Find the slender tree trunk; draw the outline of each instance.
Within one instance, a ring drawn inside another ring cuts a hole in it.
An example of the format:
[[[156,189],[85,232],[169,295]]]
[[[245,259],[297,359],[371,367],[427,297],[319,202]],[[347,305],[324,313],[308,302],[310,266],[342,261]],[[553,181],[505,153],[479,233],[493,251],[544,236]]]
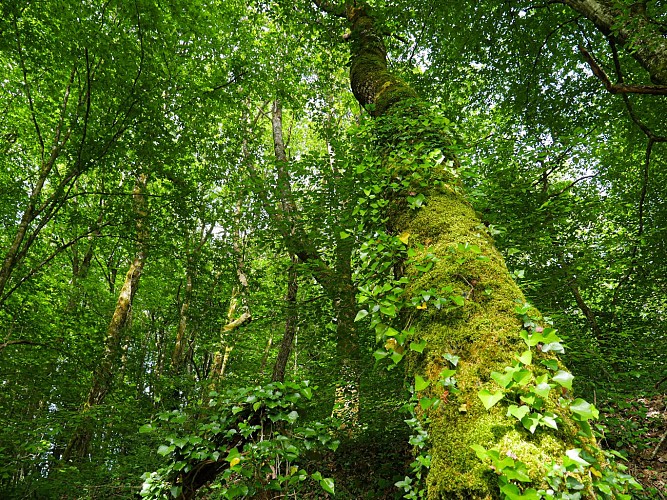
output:
[[[287,292],[285,297],[286,313],[285,328],[284,333],[274,367],[272,377],[272,382],[280,382],[284,381],[286,369],[294,340],[297,331],[298,315],[296,300],[297,300],[298,286],[297,261],[296,257],[292,256],[290,266],[288,270],[288,281]]]
[[[232,336],[234,332],[251,321],[252,317],[247,300],[248,282],[245,265],[244,252],[241,241],[241,230],[240,226],[241,206],[240,201],[236,207],[237,227],[234,233],[232,245],[237,261],[237,270],[238,286],[233,290],[228,309],[227,322],[220,330],[220,341],[219,350],[214,355],[209,377],[212,381],[211,388],[224,377],[225,371],[234,346]],[[240,302],[241,315],[237,316],[237,311]]]
[[[134,207],[136,214],[136,230],[138,247],[134,258],[126,275],[124,283],[119,293],[114,313],[107,330],[103,356],[93,374],[92,384],[83,407],[81,422],[75,430],[63,457],[65,461],[72,459],[83,459],[88,453],[94,430],[94,421],[88,413],[92,408],[103,403],[107,395],[111,391],[121,351],[125,331],[131,321],[131,311],[132,303],[138,287],[146,257],[146,247],[148,236],[148,228],[147,224],[148,208],[145,196],[145,190],[147,182],[147,175],[141,174],[137,181],[133,193]]]
[[[181,372],[185,361],[185,347],[187,342],[186,331],[187,333],[188,313],[192,293],[193,279],[192,260],[189,255],[186,273],[186,283],[184,295],[179,314],[179,321],[177,329],[176,340],[171,358],[171,371],[177,374]]]

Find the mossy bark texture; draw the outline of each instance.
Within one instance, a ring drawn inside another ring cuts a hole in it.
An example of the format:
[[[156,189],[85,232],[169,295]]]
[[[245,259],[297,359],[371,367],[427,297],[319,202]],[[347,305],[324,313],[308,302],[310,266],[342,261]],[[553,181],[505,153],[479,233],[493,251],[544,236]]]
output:
[[[428,341],[424,352],[409,362],[409,371],[431,381],[432,396],[438,396],[443,402],[434,410],[429,410],[432,463],[427,481],[429,498],[499,498],[497,476],[477,458],[470,445],[479,444],[488,449],[494,447],[526,463],[530,476],[539,485],[544,479],[545,466],[573,446],[577,430],[565,414],[559,431],[528,433],[515,418],[506,416],[507,406],[500,403],[487,412],[477,395],[484,387],[494,392],[500,388],[490,379],[490,373],[511,365],[516,355],[527,348],[519,336],[522,325],[514,309],[525,299],[512,279],[486,228],[480,221],[460,190],[443,169],[442,175],[433,175],[436,182],[424,192],[425,202],[421,208],[415,209],[400,201],[394,204],[389,223],[394,234],[409,234],[410,245],[424,256],[429,253],[435,256],[433,267],[425,273],[407,265],[404,272],[410,278],[409,293],[451,287],[452,292],[466,298],[464,306],[447,310],[433,308],[417,311],[419,316],[412,319],[418,339]],[[355,5],[346,7],[346,16],[352,28],[351,86],[357,99],[376,117],[395,115],[396,120],[415,120],[421,124],[412,137],[408,133],[396,138],[389,131],[378,140],[386,146],[388,156],[395,150],[401,149],[402,164],[408,167],[411,154],[417,162],[419,153],[415,150],[421,136],[438,136],[439,130],[424,130],[422,125],[428,108],[408,85],[387,70],[384,43],[370,11],[364,6]],[[449,368],[444,357],[447,353],[460,356],[456,377],[460,394],[445,394],[437,382],[442,369]],[[466,243],[480,249],[481,253],[468,254],[455,250]],[[560,413],[555,400],[547,403],[551,412]],[[386,175],[401,175],[394,170]],[[443,150],[448,140],[443,136]],[[412,106],[401,105],[409,100]]]

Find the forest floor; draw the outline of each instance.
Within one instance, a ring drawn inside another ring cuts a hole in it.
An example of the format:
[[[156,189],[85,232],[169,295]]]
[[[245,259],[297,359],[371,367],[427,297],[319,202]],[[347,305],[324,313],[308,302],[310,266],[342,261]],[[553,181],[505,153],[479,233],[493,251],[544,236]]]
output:
[[[628,472],[643,485],[645,498],[667,499],[667,394],[660,394],[649,397],[638,398],[632,400],[620,401],[603,408],[605,422],[607,426],[606,439],[608,445],[628,455]]]

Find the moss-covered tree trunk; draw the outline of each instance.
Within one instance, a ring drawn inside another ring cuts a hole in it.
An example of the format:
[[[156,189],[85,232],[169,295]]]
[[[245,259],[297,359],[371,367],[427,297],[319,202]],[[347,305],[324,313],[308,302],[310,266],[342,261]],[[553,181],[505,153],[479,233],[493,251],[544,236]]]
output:
[[[554,389],[544,407],[560,415],[558,430],[549,432],[538,429],[531,435],[514,416],[506,416],[509,407],[500,403],[486,410],[479,396],[482,389],[497,393],[499,387],[491,378],[492,371],[503,372],[526,347],[520,335],[523,325],[516,312],[517,304],[524,304],[524,297],[510,275],[488,232],[465,197],[450,170],[435,161],[429,169],[429,185],[410,188],[403,195],[394,193],[389,214],[389,231],[410,243],[412,258],[401,267],[408,278],[407,293],[413,297],[427,290],[444,290],[463,306],[436,308],[427,300],[409,314],[415,340],[427,342],[425,350],[409,359],[409,376],[419,375],[431,385],[420,394],[440,397],[441,404],[426,411],[417,410],[423,417],[428,416],[432,459],[427,481],[429,498],[499,498],[498,477],[476,455],[470,445],[497,449],[501,455],[514,457],[526,463],[531,480],[543,483],[546,465],[562,456],[567,449],[575,448],[577,430],[569,416],[569,409],[560,409]],[[424,137],[428,138],[430,148],[435,149],[433,138],[442,137],[440,147],[445,152],[448,141],[429,108],[406,83],[388,71],[382,32],[368,8],[358,2],[348,2],[345,8],[332,6],[331,2],[315,1],[320,7],[347,20],[351,29],[351,87],[359,103],[378,119],[391,121],[392,126],[378,127],[378,142],[384,146],[385,175],[398,180],[408,178],[425,154]],[[446,358],[449,354],[460,357],[455,375],[460,393],[450,392],[437,382],[443,370],[450,367]],[[404,200],[411,195],[424,195],[423,202],[411,205]],[[433,264],[426,272],[417,265],[425,259]]]
[[[136,216],[137,251],[127,273],[118,297],[114,313],[107,329],[103,356],[93,373],[91,386],[84,404],[80,423],[75,430],[63,455],[64,462],[71,459],[79,460],[87,457],[94,432],[95,420],[90,413],[95,407],[102,404],[111,390],[118,371],[118,362],[121,355],[123,339],[131,319],[132,304],[139,285],[141,275],[145,264],[148,239],[148,228],[147,224],[148,208],[145,192],[148,178],[146,174],[141,174],[137,179],[133,193],[134,209]]]

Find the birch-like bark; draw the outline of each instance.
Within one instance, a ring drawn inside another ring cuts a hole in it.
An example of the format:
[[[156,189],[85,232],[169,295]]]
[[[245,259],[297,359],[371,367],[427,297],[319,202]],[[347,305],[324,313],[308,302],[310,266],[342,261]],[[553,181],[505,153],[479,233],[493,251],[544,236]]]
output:
[[[119,293],[115,309],[107,330],[103,355],[93,374],[91,387],[83,407],[81,421],[71,438],[63,457],[65,461],[72,459],[82,459],[88,454],[94,431],[94,421],[88,414],[92,408],[103,403],[108,393],[112,390],[115,374],[121,353],[125,332],[131,320],[132,302],[137,291],[146,258],[148,231],[147,221],[148,213],[148,206],[145,194],[148,175],[142,174],[137,179],[133,193],[133,198],[136,222],[137,251],[125,277],[124,283]]]

